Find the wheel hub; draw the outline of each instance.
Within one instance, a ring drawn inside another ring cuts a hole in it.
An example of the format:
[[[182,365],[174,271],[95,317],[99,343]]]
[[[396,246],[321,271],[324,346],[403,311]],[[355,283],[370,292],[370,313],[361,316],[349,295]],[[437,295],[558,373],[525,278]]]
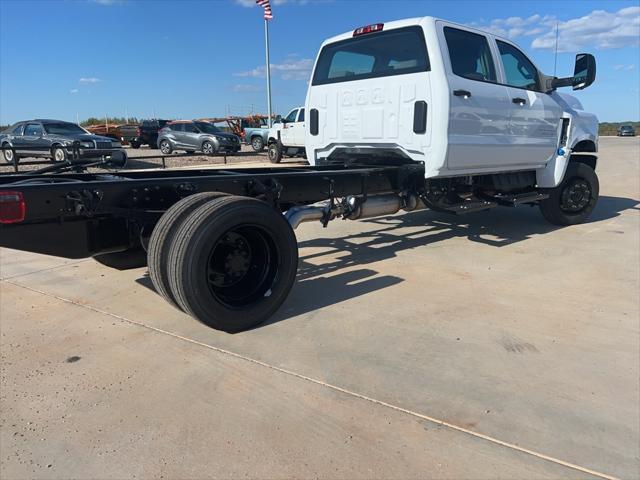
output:
[[[211,259],[209,276],[211,285],[215,287],[228,287],[234,285],[243,279],[249,270],[251,259],[251,249],[246,239],[241,235],[234,232],[230,232],[218,242],[215,248],[215,257]]]
[[[563,210],[574,213],[581,211],[588,205],[591,197],[591,190],[589,184],[583,179],[574,179],[566,186],[561,195],[561,206]]]
[[[269,290],[278,270],[277,255],[276,249],[269,237],[261,229],[251,226],[242,226],[229,231],[217,240],[209,254],[207,266],[207,283],[212,294],[222,302],[233,307],[245,306],[262,298]]]

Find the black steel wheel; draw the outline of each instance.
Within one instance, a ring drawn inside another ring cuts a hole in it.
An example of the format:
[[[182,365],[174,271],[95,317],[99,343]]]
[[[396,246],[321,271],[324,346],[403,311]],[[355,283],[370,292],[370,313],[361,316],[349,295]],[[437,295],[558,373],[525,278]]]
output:
[[[169,282],[171,290],[177,302],[183,310],[202,322],[214,328],[230,332],[236,332],[256,326],[270,317],[286,299],[295,279],[298,258],[297,243],[292,229],[281,213],[262,201],[246,197],[228,196],[210,201],[193,211],[177,230],[169,255]]]
[[[599,197],[599,182],[595,171],[589,166],[583,163],[571,162],[568,166],[562,183],[549,191],[549,198],[540,202],[540,209],[543,215],[550,223],[558,225],[569,225],[582,223],[589,217],[596,205]]]
[[[165,212],[155,226],[150,237],[147,256],[148,257],[149,275],[156,291],[166,300],[176,308],[180,308],[177,304],[169,286],[168,271],[168,262],[169,252],[176,232],[182,223],[195,209],[212,200],[228,194],[218,192],[202,192],[184,198],[176,203]]]

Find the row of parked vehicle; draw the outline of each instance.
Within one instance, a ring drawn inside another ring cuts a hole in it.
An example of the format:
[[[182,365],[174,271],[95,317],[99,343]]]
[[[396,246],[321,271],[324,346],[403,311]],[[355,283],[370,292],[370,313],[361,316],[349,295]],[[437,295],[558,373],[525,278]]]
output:
[[[199,151],[207,155],[213,155],[219,153],[235,153],[241,150],[240,138],[233,134],[225,132],[211,123],[204,121],[179,121],[157,120],[144,121],[139,125],[126,125],[118,127],[117,131],[120,138],[114,138],[113,130],[108,135],[97,135],[74,123],[49,119],[36,119],[17,123],[0,133],[0,145],[5,163],[14,163],[25,157],[47,158],[53,161],[62,162],[73,156],[81,158],[93,158],[110,157],[116,150],[127,156],[122,143],[128,143],[135,149],[146,143],[151,148],[159,148],[163,154],[169,154],[176,150],[191,153]]]

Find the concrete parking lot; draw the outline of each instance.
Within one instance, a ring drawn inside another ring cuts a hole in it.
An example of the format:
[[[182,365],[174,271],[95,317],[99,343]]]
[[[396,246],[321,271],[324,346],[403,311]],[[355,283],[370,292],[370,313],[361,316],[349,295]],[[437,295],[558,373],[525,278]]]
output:
[[[638,138],[601,138],[599,167],[601,199],[589,223],[566,228],[550,227],[535,208],[500,209],[458,218],[426,210],[356,222],[333,222],[327,229],[309,223],[299,227],[300,263],[297,283],[289,299],[270,322],[248,332],[232,335],[211,330],[167,305],[153,290],[145,269],[114,271],[90,260],[69,260],[0,249],[0,349],[2,366],[0,400],[0,478],[23,478],[638,478],[640,474],[640,145]]]

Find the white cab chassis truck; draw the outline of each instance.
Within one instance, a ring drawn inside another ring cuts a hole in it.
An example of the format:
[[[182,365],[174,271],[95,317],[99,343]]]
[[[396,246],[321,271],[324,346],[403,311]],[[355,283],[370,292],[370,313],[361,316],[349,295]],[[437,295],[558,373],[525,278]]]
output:
[[[305,154],[305,107],[297,107],[290,111],[286,117],[275,123],[268,133],[268,157],[272,163],[279,163],[284,155],[292,157]]]
[[[475,29],[430,17],[424,17],[371,25],[330,38],[324,42],[317,57],[307,96],[306,152],[312,166],[351,163],[365,165],[418,162],[424,165],[425,184],[422,198],[430,208],[449,211],[485,209],[502,200],[508,203],[539,203],[544,216],[553,223],[565,225],[584,221],[594,208],[598,197],[598,181],[595,173],[596,163],[598,120],[593,114],[585,112],[577,98],[557,92],[558,87],[573,86],[574,91],[588,87],[595,79],[595,59],[589,54],[577,54],[574,77],[560,79],[544,75],[519,47],[507,39]]]
[[[213,328],[234,332],[254,327],[273,315],[286,299],[297,277],[298,251],[295,230],[302,222],[319,221],[325,226],[335,219],[355,220],[427,208],[458,215],[499,206],[539,205],[546,220],[564,226],[585,221],[596,205],[599,187],[596,175],[597,119],[583,111],[578,101],[555,91],[560,87],[585,88],[595,80],[595,59],[589,54],[578,54],[573,77],[559,79],[545,76],[513,43],[483,32],[431,18],[424,18],[363,27],[331,39],[322,45],[309,86],[305,109],[306,121],[300,122],[300,108],[290,114],[303,129],[310,166],[270,168],[123,170],[125,157],[112,156],[104,166],[116,169],[100,174],[86,169],[98,163],[77,157],[26,173],[0,173],[0,246],[68,258],[91,257],[115,269],[147,266],[155,290],[172,305]]]

